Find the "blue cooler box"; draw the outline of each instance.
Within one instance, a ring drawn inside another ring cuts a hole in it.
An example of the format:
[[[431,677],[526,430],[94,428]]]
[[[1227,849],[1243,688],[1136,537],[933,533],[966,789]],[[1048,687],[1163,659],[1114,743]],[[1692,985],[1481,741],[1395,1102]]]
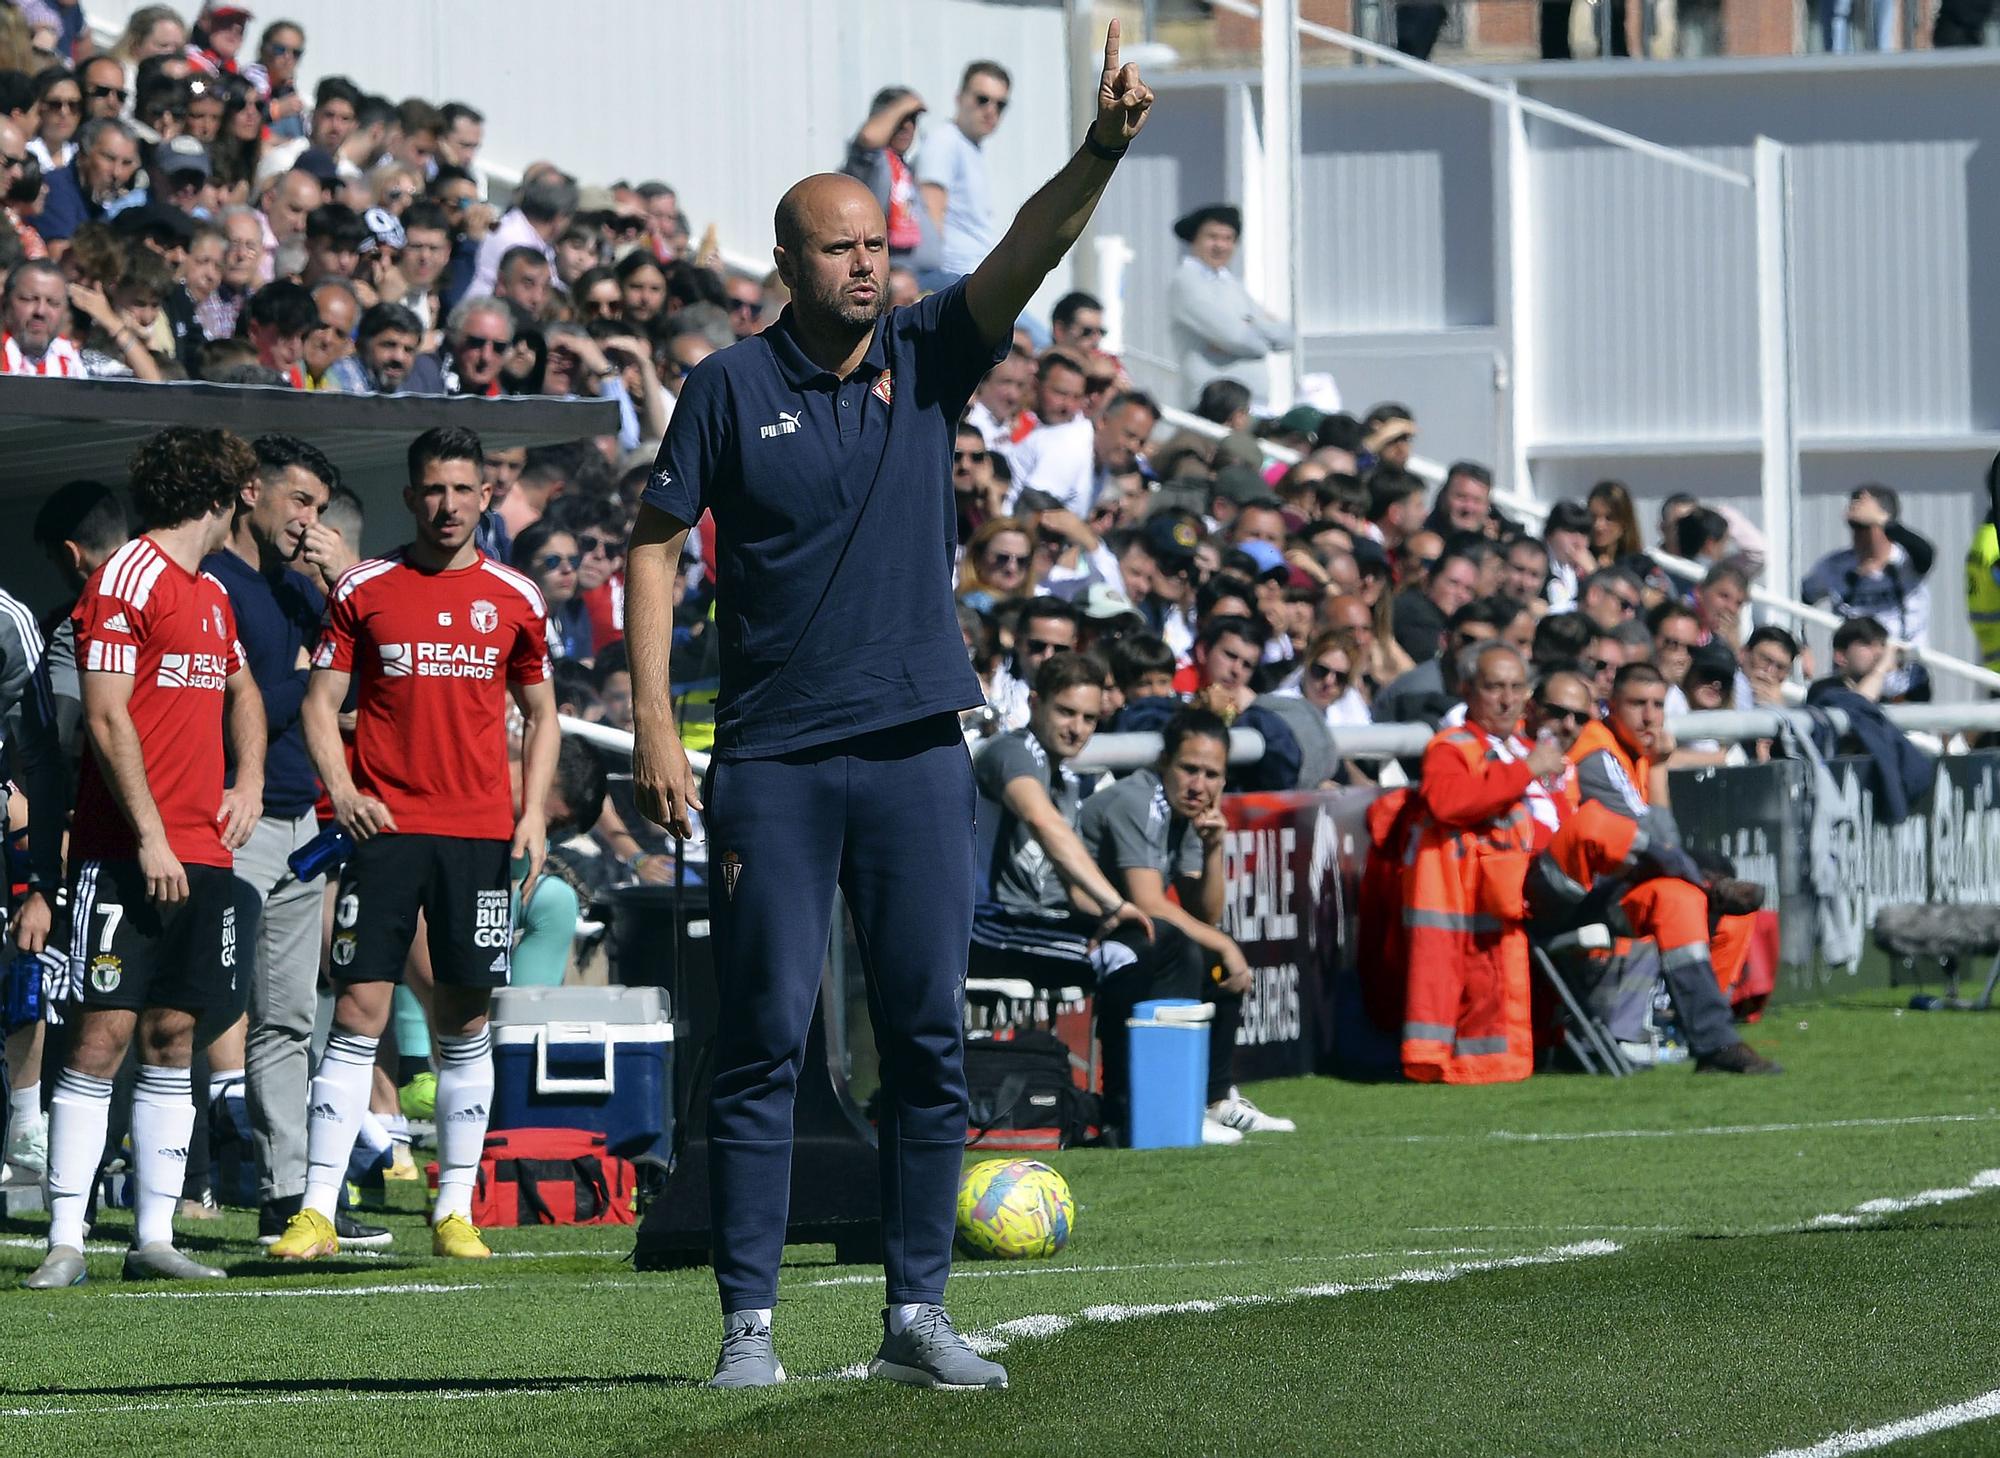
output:
[[[1128,1146],[1135,1149],[1198,1146],[1202,1141],[1212,1005],[1188,998],[1139,1001],[1127,1023],[1130,1066]]]
[[[498,988],[492,998],[495,1086],[489,1129],[572,1128],[604,1133],[610,1152],[623,1157],[669,1159],[673,1130],[672,1032],[664,989],[647,987],[557,987]]]

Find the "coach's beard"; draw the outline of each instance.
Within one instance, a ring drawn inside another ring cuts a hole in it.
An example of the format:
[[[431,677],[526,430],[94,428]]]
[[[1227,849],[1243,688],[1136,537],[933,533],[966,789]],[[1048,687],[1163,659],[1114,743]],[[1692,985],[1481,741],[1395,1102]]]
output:
[[[829,316],[845,327],[858,331],[872,327],[887,310],[886,292],[879,289],[874,298],[864,302],[851,298],[844,287],[841,291],[813,296],[811,300],[816,312]]]

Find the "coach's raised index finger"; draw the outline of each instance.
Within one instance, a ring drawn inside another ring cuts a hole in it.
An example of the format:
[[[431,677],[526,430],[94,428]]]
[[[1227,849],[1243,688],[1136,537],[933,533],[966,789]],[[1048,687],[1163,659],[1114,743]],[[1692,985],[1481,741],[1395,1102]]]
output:
[[[1108,24],[1104,55],[1104,75],[1108,82],[1115,78],[1120,68],[1119,56],[1120,32],[1120,24],[1118,19],[1114,18]]]

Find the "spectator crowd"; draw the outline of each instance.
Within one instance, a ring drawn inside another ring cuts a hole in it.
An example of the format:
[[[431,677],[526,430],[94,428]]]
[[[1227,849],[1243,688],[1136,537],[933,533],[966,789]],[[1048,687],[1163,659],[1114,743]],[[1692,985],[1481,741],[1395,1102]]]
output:
[[[1229,271],[1243,219],[1218,203],[1175,225],[1188,250],[1168,299],[1140,302],[1171,314],[1188,403],[1211,430],[1176,429],[1108,347],[1103,301],[1070,292],[1042,328],[1025,320],[958,425],[951,474],[959,524],[954,586],[963,640],[986,697],[963,721],[968,741],[1009,740],[1008,763],[1056,768],[1044,798],[1017,806],[1003,775],[981,789],[1024,823],[1013,843],[1034,885],[1038,859],[1061,862],[1109,920],[1148,918],[1222,964],[1227,993],[1240,997],[1250,976],[1214,902],[1164,899],[1177,873],[1220,890],[1218,791],[1404,782],[1413,768],[1343,753],[1342,733],[1376,721],[1454,728],[1474,716],[1490,644],[1512,649],[1538,720],[1562,726],[1609,718],[1624,686],[1660,685],[1666,711],[1782,703],[1820,671],[1788,630],[1759,620],[1750,591],[1766,572],[1762,537],[1724,505],[1670,497],[1648,541],[1626,487],[1609,480],[1530,525],[1500,509],[1486,465],[1458,460],[1434,484],[1418,473],[1419,411],[1392,401],[1350,415],[1303,406],[1264,415],[1264,359],[1286,336]],[[532,162],[503,203],[481,163],[485,117],[466,101],[382,97],[341,75],[301,82],[309,36],[297,23],[268,21],[252,47],[243,7],[143,7],[110,50],[92,49],[75,6],[0,6],[1,374],[151,381],[190,380],[354,394],[586,397],[616,404],[616,431],[560,445],[484,451],[480,550],[531,578],[545,604],[555,692],[562,713],[629,730],[633,708],[623,640],[625,542],[683,379],[705,358],[771,326],[787,301],[780,280],[730,270],[712,229],[697,240],[667,182],[586,184],[552,161]],[[893,303],[908,303],[973,269],[1001,234],[982,150],[1003,122],[1012,82],[996,62],[966,68],[949,119],[922,132],[925,101],[907,86],[882,89],[838,163],[875,192],[886,219]],[[1900,521],[1895,491],[1869,483],[1848,500],[1851,545],[1816,564],[1800,591],[1846,618],[1814,689],[1888,701],[1927,697],[1929,682],[1901,646],[1925,641],[1934,548]],[[678,852],[580,745],[565,748],[549,818],[564,831],[542,905],[522,908],[531,978],[557,979],[580,962],[579,908],[610,885],[673,880]],[[359,555],[360,503],[307,441],[256,440],[258,491],[231,534],[230,595],[257,593],[275,552],[315,601]],[[698,527],[679,571],[671,671],[685,743],[703,749],[718,676],[710,535]],[[422,1009],[401,1001],[362,1144],[376,1176],[411,1174],[396,1138],[422,1103],[431,1057]],[[125,506],[106,484],[74,482],[44,505],[35,537],[75,590],[128,539]],[[1060,770],[1095,730],[1165,730],[1172,751],[1148,789],[1103,802]],[[64,609],[21,624],[8,668],[47,662],[67,765],[76,763],[79,709]],[[254,1023],[213,1047],[205,1065],[211,1122],[249,1134],[241,1071]],[[35,1168],[36,1058],[20,1030],[8,1043],[15,1098],[8,1159]],[[1284,1126],[1240,1097],[1221,1063],[1211,1090],[1211,1123],[1238,1136]],[[1083,842],[1031,850],[1035,818],[1052,802],[1083,821]],[[1679,743],[1649,728],[1652,766],[1720,763],[1720,746]],[[1257,764],[1225,765],[1228,728],[1259,729],[1267,749]],[[1175,843],[1146,841],[1153,793],[1175,805]],[[1145,964],[1146,991],[1181,985],[1164,952]],[[11,715],[31,698],[18,671],[0,678]],[[269,669],[275,680],[304,675],[288,650]],[[995,944],[1041,944],[1010,922]],[[197,1204],[220,1175],[189,1177]]]

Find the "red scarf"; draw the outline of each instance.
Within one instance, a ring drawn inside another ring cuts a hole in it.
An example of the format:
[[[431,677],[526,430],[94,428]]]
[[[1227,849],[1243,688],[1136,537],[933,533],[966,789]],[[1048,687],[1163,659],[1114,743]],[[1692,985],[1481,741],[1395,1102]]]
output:
[[[905,161],[891,149],[884,149],[891,177],[889,192],[888,225],[888,245],[895,251],[913,251],[921,245],[922,233],[915,209],[921,205],[916,179]]]
[[[50,376],[81,377],[84,373],[81,358],[75,345],[60,336],[54,338],[39,359],[30,359],[15,341],[10,332],[0,336],[0,373]]]

